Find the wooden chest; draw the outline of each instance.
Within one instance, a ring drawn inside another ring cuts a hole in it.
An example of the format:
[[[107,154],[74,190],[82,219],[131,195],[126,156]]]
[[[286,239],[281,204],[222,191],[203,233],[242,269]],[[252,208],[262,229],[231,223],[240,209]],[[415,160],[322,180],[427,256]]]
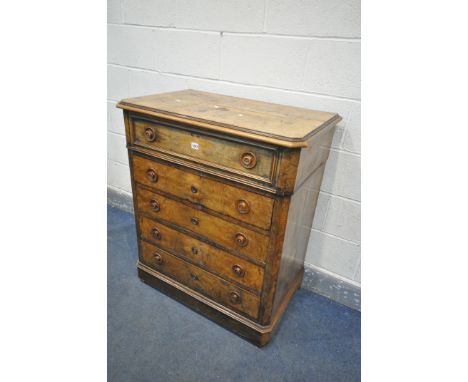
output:
[[[190,90],[122,100],[117,106],[124,110],[127,143],[131,173],[139,251],[138,272],[141,279],[259,346],[267,344],[295,290],[300,286],[303,274],[303,264],[323,173],[333,135],[334,127],[341,119],[337,114],[284,106]]]

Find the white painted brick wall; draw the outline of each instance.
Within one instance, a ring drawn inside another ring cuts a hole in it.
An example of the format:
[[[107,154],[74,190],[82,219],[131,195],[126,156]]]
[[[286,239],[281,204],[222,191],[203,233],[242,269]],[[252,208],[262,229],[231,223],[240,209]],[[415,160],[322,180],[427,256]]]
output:
[[[308,247],[308,254],[306,263],[328,270],[350,280],[357,281],[355,276],[360,259],[360,249],[359,245],[349,241],[344,240],[340,237],[312,229]]]
[[[156,65],[157,49],[159,49],[156,38],[157,31],[151,28],[133,27],[126,26],[108,25],[108,62],[125,66],[152,69],[157,69]]]
[[[157,69],[162,72],[171,73],[175,73],[207,78],[218,78],[219,74],[219,56],[220,42],[219,33],[211,32],[200,32],[169,30],[158,30],[157,35],[157,40],[158,60]]]
[[[251,32],[262,32],[264,21],[264,0],[199,0],[195,1],[179,0],[122,0],[124,17],[124,22],[129,24],[176,28],[181,29],[190,29],[224,31]]]
[[[222,39],[222,58],[221,79],[236,82],[288,89],[301,89],[308,48],[310,42],[304,39],[297,39],[284,37],[232,35],[226,34]]]
[[[125,128],[121,110],[116,108],[117,103],[112,101],[107,101],[107,115],[108,131],[116,134],[125,135]]]
[[[110,23],[120,23],[123,21],[122,16],[121,0],[107,0],[107,22]]]
[[[348,41],[312,40],[309,43],[307,60],[300,90],[357,99],[360,98],[360,44]]]
[[[270,33],[292,35],[330,37],[360,37],[360,0],[355,0],[268,0],[266,24],[266,32]]]
[[[321,193],[325,196],[321,201],[325,204],[323,205],[325,219],[313,219],[318,222],[312,226],[322,231],[356,243],[360,243],[360,203],[347,199],[328,194]]]
[[[329,193],[356,201],[360,201],[360,156],[355,154],[350,153],[343,151],[339,151],[332,149],[329,156],[326,167],[321,189]]]
[[[126,141],[125,136],[120,134],[116,134],[112,132],[108,132],[107,138],[108,146],[108,159],[121,164],[128,166],[129,165],[127,152],[126,151]]]
[[[356,0],[207,0],[192,1],[172,0],[108,0],[108,185],[116,190],[131,193],[129,170],[125,147],[124,128],[121,110],[115,108],[116,102],[123,98],[190,88],[320,110],[337,112],[344,118],[337,127],[325,173],[305,263],[324,269],[356,284],[360,283],[360,24],[360,2]]]

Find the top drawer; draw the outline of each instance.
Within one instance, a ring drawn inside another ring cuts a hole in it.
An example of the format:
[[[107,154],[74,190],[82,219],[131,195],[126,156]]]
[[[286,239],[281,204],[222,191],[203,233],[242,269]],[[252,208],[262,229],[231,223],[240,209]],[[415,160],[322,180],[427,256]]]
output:
[[[188,159],[195,159],[201,163],[216,167],[271,183],[274,163],[275,150],[271,148],[254,146],[246,143],[220,138],[212,135],[208,135],[182,128],[169,126],[163,122],[159,123],[153,122],[133,116],[130,121],[131,131],[131,143]]]

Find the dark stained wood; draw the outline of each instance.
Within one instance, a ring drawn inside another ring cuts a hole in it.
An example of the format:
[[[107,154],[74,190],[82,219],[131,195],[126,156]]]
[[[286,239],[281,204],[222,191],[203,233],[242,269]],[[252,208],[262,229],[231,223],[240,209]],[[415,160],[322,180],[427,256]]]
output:
[[[192,91],[143,97],[122,101],[118,106],[123,108],[131,173],[139,251],[138,273],[141,279],[259,346],[263,346],[271,339],[289,302],[302,281],[304,260],[321,182],[336,123],[341,119],[338,115]]]

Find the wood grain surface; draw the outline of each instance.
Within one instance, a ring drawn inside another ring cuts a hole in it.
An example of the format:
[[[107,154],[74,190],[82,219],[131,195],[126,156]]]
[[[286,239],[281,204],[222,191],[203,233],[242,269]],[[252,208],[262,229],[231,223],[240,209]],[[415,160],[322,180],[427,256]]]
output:
[[[158,94],[122,100],[117,106],[127,110],[137,111],[141,110],[154,116],[160,115],[168,119],[179,121],[186,121],[209,130],[220,131],[231,135],[246,136],[240,132],[248,132],[251,137],[260,141],[272,142],[287,147],[305,147],[305,143],[309,137],[322,128],[328,125],[334,125],[342,119],[338,114],[270,103],[192,90],[185,90],[176,92]],[[267,138],[274,138],[273,142]]]
[[[342,118],[335,113],[328,113],[190,90],[122,100],[117,106],[123,108],[132,184],[139,251],[138,273],[141,279],[260,346],[268,343],[296,289],[300,286],[303,274],[303,265],[321,183],[333,136],[335,126]]]
[[[182,256],[195,264],[234,282],[250,288],[258,292],[261,291],[263,283],[263,276],[264,272],[263,268],[241,258],[228,253],[204,242],[182,233],[163,224],[142,216],[139,218],[140,233],[140,237],[151,242],[156,246],[176,255]],[[152,233],[155,228],[160,232],[160,239],[155,239]],[[236,273],[237,269],[241,270]]]
[[[243,312],[253,318],[256,318],[258,314],[259,298],[254,294],[241,289],[224,280],[182,260],[145,242],[141,243],[143,262],[152,268],[186,285],[192,289],[228,306],[236,310]],[[235,300],[232,296],[238,296]]]
[[[134,177],[137,182],[158,190],[161,190],[213,210],[267,230],[270,228],[274,199],[214,180],[201,173],[195,173],[141,157],[134,156],[132,162]],[[153,181],[148,176],[148,171],[153,170],[157,175],[157,180]]]

